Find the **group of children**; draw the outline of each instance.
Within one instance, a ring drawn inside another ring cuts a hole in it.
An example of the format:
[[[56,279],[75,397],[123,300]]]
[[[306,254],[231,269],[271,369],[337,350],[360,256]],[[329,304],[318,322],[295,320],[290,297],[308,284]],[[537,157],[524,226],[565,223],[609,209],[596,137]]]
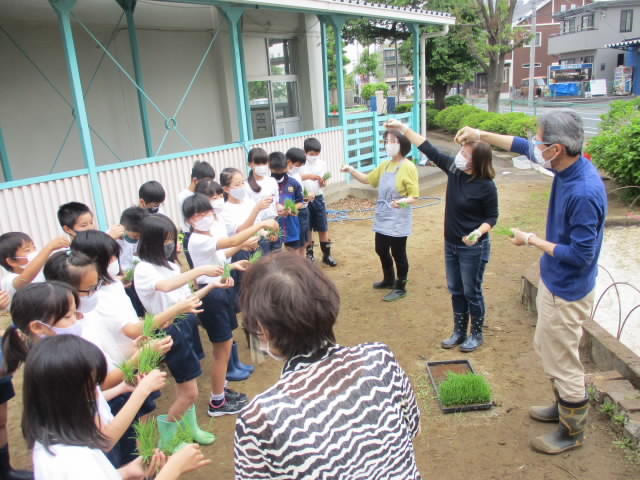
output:
[[[257,250],[265,256],[287,248],[314,261],[312,230],[318,231],[324,264],[337,266],[331,254],[323,189],[328,179],[326,164],[320,157],[320,141],[309,137],[302,148],[291,148],[285,153],[252,149],[247,157],[251,169],[246,183],[241,171],[225,167],[216,183],[214,168],[206,162],[194,163],[189,186],[177,195],[182,215],[181,233],[164,211],[165,189],[155,180],[141,185],[138,205],[124,210],[118,224],[105,233],[97,230],[91,210],[79,201],[61,205],[57,218],[64,233],[38,250],[28,234],[13,231],[0,236],[0,264],[7,271],[0,284],[0,309],[9,309],[12,321],[2,338],[3,369],[0,384],[0,478],[19,479],[33,478],[31,473],[11,469],[6,434],[7,401],[14,396],[10,375],[25,362],[23,432],[34,453],[35,474],[48,478],[73,478],[74,472],[102,472],[98,478],[142,478],[151,467],[160,472],[156,478],[173,478],[207,463],[197,446],[176,442],[186,431],[194,444],[209,445],[216,437],[198,426],[195,403],[198,396],[197,379],[203,372],[199,361],[205,356],[197,326],[203,326],[211,344],[213,360],[210,375],[211,394],[207,409],[210,417],[237,413],[248,403],[247,395],[228,388],[228,381],[248,379],[255,367],[241,363],[232,331],[236,329],[242,275]],[[138,455],[133,422],[145,422],[166,382],[166,374],[157,369],[138,377],[135,386],[125,380],[127,369],[138,369],[144,349],[158,352],[175,381],[175,396],[167,411],[157,417],[160,449],[144,464]],[[177,257],[182,250],[189,266],[181,265]]]

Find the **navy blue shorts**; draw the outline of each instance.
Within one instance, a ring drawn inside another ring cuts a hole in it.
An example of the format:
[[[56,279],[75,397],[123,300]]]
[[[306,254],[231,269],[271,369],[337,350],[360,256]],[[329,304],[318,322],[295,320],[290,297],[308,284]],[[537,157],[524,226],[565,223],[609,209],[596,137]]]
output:
[[[235,300],[233,288],[224,289],[220,288],[215,288],[202,299],[202,306],[203,312],[199,314],[201,324],[207,333],[209,340],[213,343],[221,343],[233,339],[233,332],[238,326],[235,310]],[[198,285],[202,288],[206,285]]]
[[[184,318],[177,319],[164,331],[173,338],[173,346],[166,356],[165,361],[170,372],[177,383],[184,383],[194,379],[202,374],[202,369],[199,361],[205,356],[203,351],[198,329],[198,317],[194,314],[190,314]]]
[[[315,197],[314,201],[309,203],[307,208],[309,211],[309,220],[310,230],[318,232],[324,232],[328,231],[327,213],[323,195]]]
[[[138,317],[143,317],[146,311],[140,300],[133,284],[129,287],[125,287],[125,292],[131,301],[131,302]]]
[[[233,294],[234,292],[234,304],[236,313],[241,313],[240,304],[240,298],[242,279],[245,272],[238,270],[231,270],[231,276],[234,281]],[[239,250],[232,258],[231,261],[235,262],[243,260],[248,260],[251,256],[253,252],[243,250]]]
[[[308,243],[310,236],[310,218],[309,207],[299,210],[298,217],[300,225],[300,229],[299,248],[304,247]]]
[[[11,376],[6,377],[2,377],[0,380],[0,404],[7,402],[15,396],[15,392]]]
[[[272,242],[266,239],[259,240],[259,247],[265,256],[277,251],[280,251],[282,247],[282,242],[280,238],[276,241]]]

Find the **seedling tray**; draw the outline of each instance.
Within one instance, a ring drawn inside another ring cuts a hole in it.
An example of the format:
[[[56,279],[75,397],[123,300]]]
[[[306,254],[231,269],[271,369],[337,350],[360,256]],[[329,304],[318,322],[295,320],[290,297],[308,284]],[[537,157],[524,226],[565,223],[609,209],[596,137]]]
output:
[[[441,401],[439,388],[440,384],[446,380],[448,372],[452,372],[458,374],[475,373],[470,361],[468,360],[451,360],[447,361],[441,361],[427,362],[427,370],[433,386],[438,398],[438,402],[443,413],[455,413],[467,411],[486,410],[492,408],[494,404],[493,402],[478,404],[461,405],[457,406],[444,406]]]

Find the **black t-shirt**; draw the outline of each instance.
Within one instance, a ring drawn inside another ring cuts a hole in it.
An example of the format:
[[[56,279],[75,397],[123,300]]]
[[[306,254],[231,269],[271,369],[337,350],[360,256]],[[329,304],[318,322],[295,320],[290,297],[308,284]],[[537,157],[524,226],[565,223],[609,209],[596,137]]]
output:
[[[446,198],[444,226],[446,241],[457,245],[465,245],[461,238],[469,234],[483,223],[487,223],[493,227],[497,223],[498,213],[498,202],[497,189],[493,180],[476,178],[472,180],[472,177],[455,167],[454,157],[441,152],[434,147],[430,142],[426,141],[418,147],[431,161],[448,175]]]

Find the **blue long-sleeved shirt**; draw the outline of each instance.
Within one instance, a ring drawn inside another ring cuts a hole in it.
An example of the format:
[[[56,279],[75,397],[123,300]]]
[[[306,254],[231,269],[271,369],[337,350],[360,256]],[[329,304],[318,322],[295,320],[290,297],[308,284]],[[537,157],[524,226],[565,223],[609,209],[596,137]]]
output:
[[[580,156],[577,162],[565,170],[556,171],[552,186],[547,217],[546,240],[555,244],[554,255],[543,254],[540,265],[541,278],[547,288],[555,295],[569,301],[580,300],[594,289],[597,272],[597,264],[603,240],[604,227],[607,211],[607,198],[604,185],[596,169],[584,156]],[[511,147],[512,152],[523,154],[530,158],[530,147],[527,139],[515,137]]]

